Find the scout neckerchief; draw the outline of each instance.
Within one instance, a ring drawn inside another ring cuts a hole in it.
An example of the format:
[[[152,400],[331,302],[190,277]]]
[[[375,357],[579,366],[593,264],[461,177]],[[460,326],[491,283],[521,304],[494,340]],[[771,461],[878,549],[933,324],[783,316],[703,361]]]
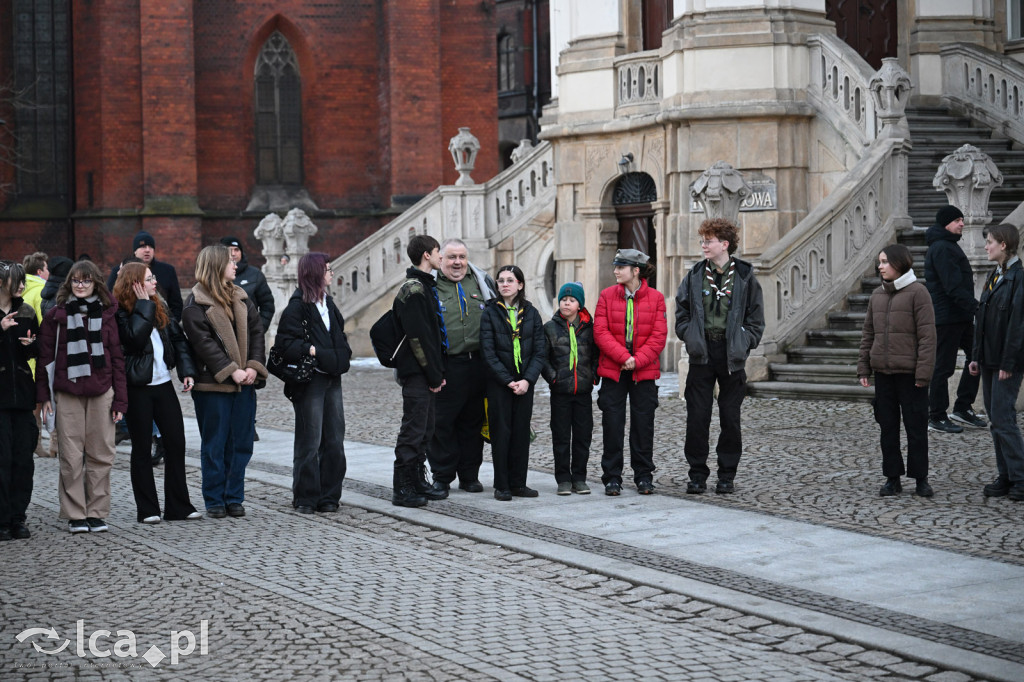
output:
[[[521,360],[521,344],[520,339],[522,320],[518,314],[515,306],[506,306],[503,301],[498,301],[498,305],[505,309],[507,313],[507,318],[512,331],[514,364],[516,372],[520,372]]]
[[[715,299],[715,309],[716,313],[721,313],[721,299],[724,297],[731,297],[735,268],[735,259],[729,258],[729,267],[724,281],[721,286],[717,284],[714,271],[713,272],[710,259],[706,260],[705,275]]]
[[[578,351],[577,340],[574,326],[571,323],[567,322],[568,332],[570,344],[570,351],[569,366],[571,370],[575,371],[578,359]]]
[[[460,304],[460,320],[463,320],[467,314],[468,308],[465,292],[461,285],[461,280],[455,284],[457,284],[457,292]]]
[[[624,284],[624,293],[627,299],[625,319],[626,331],[625,341],[628,348],[632,349],[632,345],[634,333],[634,298],[640,287],[638,286],[636,291],[630,293]]]
[[[431,286],[430,289],[435,300],[436,310],[439,320],[439,328],[442,344],[445,350],[449,349],[449,344],[444,317],[441,311],[442,307],[439,298],[436,286]]]

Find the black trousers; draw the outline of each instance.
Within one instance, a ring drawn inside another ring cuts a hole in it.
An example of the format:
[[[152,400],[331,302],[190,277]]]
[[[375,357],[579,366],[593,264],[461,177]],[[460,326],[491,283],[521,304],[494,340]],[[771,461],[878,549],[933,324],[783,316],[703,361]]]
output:
[[[160,430],[165,450],[164,469],[164,519],[181,521],[196,510],[190,501],[185,472],[185,439],[182,414],[173,383],[169,381],[156,386],[128,386],[129,408],[125,417],[132,443],[130,473],[137,510],[137,520],[160,515],[160,505],[156,490],[152,460],[152,429],[154,421]]]
[[[875,393],[874,406],[875,418],[880,427],[880,440],[883,462],[883,476],[896,477],[906,474],[914,479],[928,476],[928,418],[926,398],[928,387],[915,387],[915,377],[911,374],[888,374],[876,373],[875,378]],[[901,415],[907,438],[907,464],[905,469],[900,444],[900,423]]]
[[[592,440],[593,428],[592,395],[588,392],[575,394],[551,393],[550,402],[551,411],[550,424],[551,428],[556,482],[582,482],[586,481],[590,447]]]
[[[742,452],[741,421],[741,406],[746,392],[746,375],[743,369],[731,374],[728,369],[726,341],[718,341],[708,341],[709,364],[690,364],[684,390],[687,413],[684,453],[689,466],[689,476],[692,481],[706,481],[711,471],[707,464],[710,448],[710,434],[715,382],[719,385],[718,405],[721,431],[716,446],[718,465],[718,480],[733,482]]]
[[[0,528],[25,521],[27,508],[30,502],[33,489],[34,465],[34,452],[39,431],[32,410],[0,410]]]
[[[602,460],[602,482],[606,484],[612,481],[621,483],[624,464],[623,447],[627,397],[630,405],[630,463],[636,484],[643,480],[652,481],[655,468],[653,460],[653,440],[655,411],[658,406],[658,389],[654,380],[634,381],[632,371],[622,371],[619,382],[602,377],[597,406],[601,409],[604,449]]]
[[[401,424],[395,447],[395,461],[397,465],[417,464],[424,461],[428,446],[433,436],[436,422],[436,394],[430,391],[425,375],[417,374],[402,379],[403,412]]]
[[[321,504],[330,503],[339,504],[347,463],[344,446],[345,423],[341,377],[314,372],[312,379],[294,396],[295,424],[293,459],[293,507],[306,506],[316,508]]]
[[[963,350],[968,361],[972,357],[974,326],[972,322],[953,324],[936,325],[937,340],[935,368],[928,392],[929,418],[933,420],[944,420],[947,416],[946,412],[949,405],[948,380],[955,372],[958,350]],[[973,376],[964,368],[958,386],[953,411],[962,411],[970,409],[977,396],[980,383],[980,376]]]
[[[526,486],[529,458],[530,436],[534,391],[533,385],[523,396],[517,396],[505,385],[489,379],[486,388],[488,404],[487,412],[494,470],[494,490],[510,490]]]
[[[427,454],[434,480],[450,484],[457,477],[463,484],[478,481],[483,457],[483,440],[481,429],[483,424],[486,369],[479,351],[469,354],[449,356],[446,374],[446,385],[436,396],[434,434]]]

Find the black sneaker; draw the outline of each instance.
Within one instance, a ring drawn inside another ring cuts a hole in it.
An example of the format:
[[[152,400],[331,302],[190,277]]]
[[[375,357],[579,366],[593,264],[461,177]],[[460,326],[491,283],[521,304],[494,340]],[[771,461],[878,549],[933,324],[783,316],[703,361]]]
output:
[[[214,506],[207,509],[207,516],[216,519],[225,518],[227,514],[226,508],[223,506]]]
[[[953,423],[948,419],[936,420],[929,420],[928,426],[928,430],[933,431],[953,434],[957,434],[963,432],[963,427]]]
[[[655,489],[652,482],[653,481],[643,480],[636,484],[638,493],[642,495],[649,495],[653,494]]]
[[[686,491],[687,494],[703,494],[706,490],[706,482],[699,480],[691,480],[687,482]]]
[[[69,532],[73,534],[84,533],[89,532],[89,525],[85,519],[79,519],[77,520],[71,520],[68,522]]]
[[[10,529],[4,526],[0,526],[0,541],[9,541],[13,539]]]
[[[85,519],[89,532],[105,532],[109,529],[104,519],[92,517]]]
[[[733,481],[719,479],[717,482],[715,490],[716,494],[730,494],[734,493],[735,489]]]
[[[1015,501],[1024,501],[1024,483],[1018,483],[1011,486],[1007,494],[1008,498]]]
[[[880,490],[880,496],[895,496],[902,492],[902,486],[900,477],[889,477]]]
[[[950,414],[950,419],[975,428],[984,428],[988,426],[987,421],[979,416],[971,409],[955,411]]]
[[[538,497],[539,494],[537,490],[524,486],[525,487],[514,488],[510,491],[513,497],[520,497],[529,498]]]
[[[29,539],[31,535],[30,531],[24,522],[13,522],[10,527],[10,534],[15,539]]]
[[[621,484],[617,481],[611,481],[605,484],[605,494],[608,496],[619,496],[621,493]]]
[[[999,475],[993,482],[984,486],[983,492],[985,497],[1002,497],[1008,494],[1011,486],[1007,477],[1003,475]]]
[[[229,503],[226,508],[226,511],[229,516],[237,518],[246,516],[245,507],[240,503]]]
[[[935,494],[926,477],[916,479],[915,495],[922,497],[931,497]]]

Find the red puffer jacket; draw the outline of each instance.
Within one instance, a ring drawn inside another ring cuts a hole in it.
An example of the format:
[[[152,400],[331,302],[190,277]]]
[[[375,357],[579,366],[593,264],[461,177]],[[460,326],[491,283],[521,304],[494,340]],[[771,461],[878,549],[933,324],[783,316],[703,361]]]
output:
[[[633,377],[636,382],[660,378],[659,354],[665,347],[667,335],[666,308],[664,296],[656,290],[650,288],[645,280],[641,280],[641,284],[634,297],[634,324],[633,353],[636,363]],[[600,351],[598,376],[618,381],[620,377],[621,365],[630,358],[625,342],[626,325],[625,320],[627,302],[624,285],[616,284],[602,291],[595,310],[594,323],[594,339]]]

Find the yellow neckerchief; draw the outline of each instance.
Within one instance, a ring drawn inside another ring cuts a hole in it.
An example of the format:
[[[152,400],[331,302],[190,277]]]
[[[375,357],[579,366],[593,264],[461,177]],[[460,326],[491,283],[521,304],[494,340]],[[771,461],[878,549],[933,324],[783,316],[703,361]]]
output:
[[[507,313],[507,319],[512,330],[514,363],[516,372],[520,372],[521,362],[521,344],[520,339],[522,320],[515,306],[506,306],[504,302],[499,300],[498,305],[505,309]]]

